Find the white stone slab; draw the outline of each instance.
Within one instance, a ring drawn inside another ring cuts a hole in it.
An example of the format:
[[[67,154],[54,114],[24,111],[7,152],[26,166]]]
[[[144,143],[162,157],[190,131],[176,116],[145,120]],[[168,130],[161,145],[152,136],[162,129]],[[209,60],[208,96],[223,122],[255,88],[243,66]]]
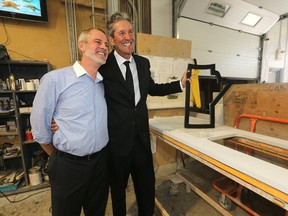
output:
[[[230,167],[256,179],[287,194],[288,194],[288,170],[284,168],[243,153],[213,142],[214,140],[237,136],[246,138],[272,145],[288,149],[288,141],[262,135],[225,126],[220,126],[215,128],[199,129],[188,129],[184,128],[184,117],[168,117],[164,118],[150,119],[150,127],[204,154]],[[203,121],[196,118],[192,120],[196,123],[203,123]]]

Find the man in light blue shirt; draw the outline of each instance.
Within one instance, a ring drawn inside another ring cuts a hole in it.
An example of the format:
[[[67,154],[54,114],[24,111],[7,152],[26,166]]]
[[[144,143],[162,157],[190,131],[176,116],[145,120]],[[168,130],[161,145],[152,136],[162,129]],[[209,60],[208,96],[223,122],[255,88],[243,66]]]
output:
[[[33,103],[33,110],[31,114],[31,122],[33,137],[50,156],[49,160],[48,171],[51,186],[52,206],[52,214],[64,216],[80,216],[82,206],[86,216],[105,215],[106,204],[108,196],[107,163],[107,149],[105,148],[108,142],[107,115],[107,108],[104,96],[104,87],[102,81],[102,77],[98,72],[99,67],[105,63],[108,55],[108,42],[105,33],[99,29],[93,28],[83,31],[80,35],[78,41],[78,47],[81,52],[82,56],[81,62],[77,62],[72,66],[55,70],[44,75],[41,82]],[[58,124],[60,129],[53,134],[50,127],[52,119]]]

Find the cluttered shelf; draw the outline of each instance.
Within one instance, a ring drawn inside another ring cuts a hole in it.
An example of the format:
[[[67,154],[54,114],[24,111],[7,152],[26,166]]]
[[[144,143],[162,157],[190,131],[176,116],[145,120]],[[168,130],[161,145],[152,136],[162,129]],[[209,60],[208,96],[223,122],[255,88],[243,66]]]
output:
[[[21,193],[29,191],[34,190],[45,188],[50,186],[49,180],[44,178],[44,181],[40,181],[39,174],[37,173],[32,174],[31,179],[32,183],[36,183],[27,185],[25,182],[24,173],[24,171],[20,169],[21,170],[12,170],[0,171],[0,197],[4,196],[13,195],[11,194]]]
[[[8,158],[4,157],[0,158],[0,190],[1,194],[5,193],[4,195],[14,194],[44,188],[50,186],[49,181],[47,170],[47,163],[41,159],[41,155],[35,155],[39,153],[35,153],[32,161],[33,161],[35,165],[28,169],[27,177],[25,177],[26,174],[23,169],[21,165],[16,166],[16,160],[19,162],[21,158],[21,154],[18,154],[18,158],[15,156]],[[8,165],[14,162],[14,166]]]
[[[47,157],[38,143],[33,141],[33,137],[31,132],[30,117],[33,101],[38,88],[40,80],[44,74],[51,70],[51,65],[46,62],[20,61],[0,61],[0,145],[0,150],[2,154],[0,152],[0,162],[2,161],[2,165],[0,164],[0,170],[22,170],[24,174],[21,182],[13,182],[13,186],[17,186],[17,192],[24,189],[31,190],[35,188],[42,187],[42,182],[46,175],[42,173],[45,168]],[[13,154],[12,151],[16,151],[15,148],[19,148],[19,152]],[[34,175],[38,178],[30,179],[31,175]],[[3,180],[0,176],[0,182]],[[13,146],[6,146],[10,144]]]
[[[47,164],[41,156],[42,150],[37,153],[36,151],[32,161],[35,165],[28,169],[27,177],[25,177],[26,174],[22,166],[16,166],[14,161],[14,166],[12,167],[8,165],[9,159],[4,158],[4,160],[0,158],[0,163],[2,163],[2,166],[0,166],[0,191],[2,195],[6,195],[25,192],[30,190],[34,190],[50,186],[49,181],[47,170]],[[14,157],[12,160],[19,160]]]

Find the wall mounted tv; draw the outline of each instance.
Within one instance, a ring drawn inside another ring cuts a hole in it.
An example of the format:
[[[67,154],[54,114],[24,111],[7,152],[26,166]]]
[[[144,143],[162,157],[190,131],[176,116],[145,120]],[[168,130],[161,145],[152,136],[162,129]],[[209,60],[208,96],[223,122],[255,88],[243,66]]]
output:
[[[23,20],[41,22],[48,22],[47,5],[45,0],[0,0],[0,17],[6,18],[10,18]]]

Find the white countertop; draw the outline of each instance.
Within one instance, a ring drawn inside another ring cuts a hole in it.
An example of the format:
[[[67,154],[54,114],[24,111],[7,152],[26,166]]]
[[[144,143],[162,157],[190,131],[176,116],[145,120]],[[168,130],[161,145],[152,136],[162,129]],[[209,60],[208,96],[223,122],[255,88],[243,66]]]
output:
[[[214,128],[202,128],[198,129],[184,128],[184,116],[176,116],[174,117],[159,117],[149,120],[150,128],[153,129],[178,141],[189,147],[194,149],[228,166],[232,168],[256,179],[287,194],[288,194],[288,169],[273,164],[224,146],[212,141],[225,138],[234,137],[236,136],[250,139],[256,141],[262,142],[273,146],[277,146],[288,150],[288,141],[254,133],[225,126],[217,126]],[[205,120],[191,117],[190,122],[193,123],[200,124],[207,123]]]

